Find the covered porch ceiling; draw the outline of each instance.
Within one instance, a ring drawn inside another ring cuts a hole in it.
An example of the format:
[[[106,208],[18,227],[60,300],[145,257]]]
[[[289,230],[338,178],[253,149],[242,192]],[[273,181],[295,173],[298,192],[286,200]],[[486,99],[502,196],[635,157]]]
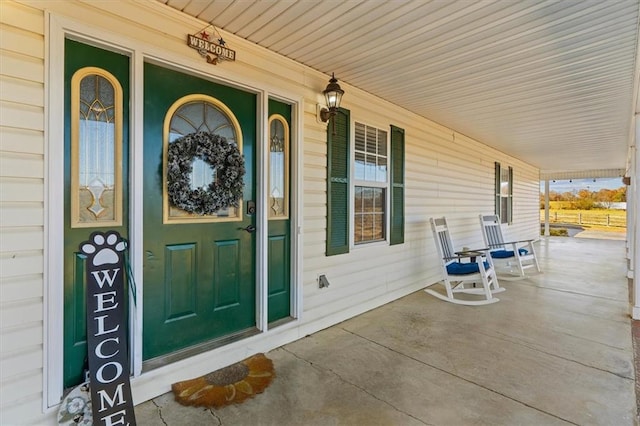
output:
[[[628,148],[633,138],[633,116],[637,110],[639,0],[518,0],[447,1],[443,0],[334,0],[312,1],[278,0],[156,0],[184,13],[329,75],[334,72],[338,80],[380,97],[538,167],[545,177],[590,173],[595,177],[619,176],[626,168]]]

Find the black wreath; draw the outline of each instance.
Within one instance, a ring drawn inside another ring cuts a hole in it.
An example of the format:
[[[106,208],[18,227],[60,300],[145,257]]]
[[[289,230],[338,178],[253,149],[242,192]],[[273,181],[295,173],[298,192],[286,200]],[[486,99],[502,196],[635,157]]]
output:
[[[227,141],[224,137],[206,132],[199,132],[186,135],[177,139],[169,144],[167,166],[168,196],[172,204],[183,210],[201,215],[212,214],[221,209],[231,207],[238,207],[243,191],[243,178],[245,173],[244,158],[236,145]],[[192,189],[189,181],[193,166],[193,162],[195,158],[200,158],[215,170],[215,179],[208,186]]]

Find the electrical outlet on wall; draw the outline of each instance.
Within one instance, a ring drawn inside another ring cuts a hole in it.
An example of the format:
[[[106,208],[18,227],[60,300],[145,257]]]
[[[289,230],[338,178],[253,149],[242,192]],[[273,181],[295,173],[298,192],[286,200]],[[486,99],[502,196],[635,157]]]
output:
[[[325,274],[320,274],[317,279],[319,288],[321,289],[323,288],[327,288],[331,285],[330,284]]]

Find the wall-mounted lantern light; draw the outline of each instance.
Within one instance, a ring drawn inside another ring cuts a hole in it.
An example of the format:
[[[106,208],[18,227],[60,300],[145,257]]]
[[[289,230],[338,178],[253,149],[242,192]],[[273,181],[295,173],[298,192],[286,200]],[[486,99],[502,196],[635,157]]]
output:
[[[335,115],[337,110],[340,106],[341,100],[344,92],[339,85],[333,73],[332,72],[332,77],[329,82],[326,88],[323,92],[326,100],[326,104],[328,108],[324,108],[320,109],[320,118],[322,122],[327,122],[331,117]]]

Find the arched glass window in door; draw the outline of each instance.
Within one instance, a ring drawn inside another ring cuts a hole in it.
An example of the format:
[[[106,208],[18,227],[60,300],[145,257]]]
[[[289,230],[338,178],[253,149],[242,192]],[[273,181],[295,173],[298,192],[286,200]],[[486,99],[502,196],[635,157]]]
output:
[[[204,95],[189,95],[180,99],[173,104],[167,113],[164,125],[164,149],[163,170],[164,188],[163,193],[164,223],[182,223],[205,222],[238,221],[242,219],[242,202],[238,208],[232,207],[221,209],[211,215],[199,215],[182,210],[170,203],[167,194],[167,151],[169,144],[179,138],[192,133],[201,132],[209,132],[225,138],[229,143],[235,144],[242,153],[242,136],[239,123],[229,108],[217,99]],[[216,177],[214,169],[202,159],[196,158],[193,162],[193,168],[190,178],[191,189],[208,186]]]
[[[269,117],[268,164],[269,175],[268,192],[268,205],[269,219],[286,219],[289,215],[289,131],[288,123],[285,118],[277,113]]]
[[[121,85],[113,75],[101,68],[87,67],[79,70],[73,75],[71,83],[71,183],[71,228],[106,226],[120,226],[122,222],[123,201],[122,196],[122,121],[123,113]]]

